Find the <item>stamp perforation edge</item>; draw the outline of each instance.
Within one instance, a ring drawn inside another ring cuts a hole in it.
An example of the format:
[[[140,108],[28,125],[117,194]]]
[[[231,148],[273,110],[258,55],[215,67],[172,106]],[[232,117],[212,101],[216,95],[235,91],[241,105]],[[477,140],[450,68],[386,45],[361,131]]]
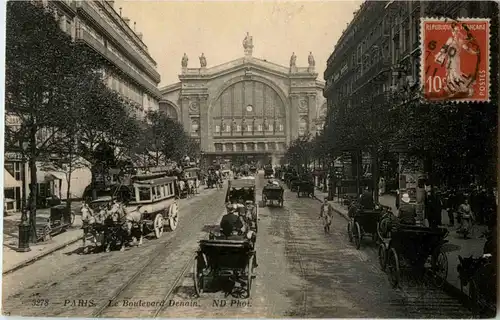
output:
[[[456,104],[465,103],[491,103],[491,50],[491,18],[482,18],[460,17],[455,18],[447,17],[429,16],[420,18],[420,28],[418,36],[420,45],[420,65],[418,77],[420,81],[420,102],[424,104],[438,104],[443,102]],[[487,65],[485,68],[487,71],[487,99],[482,100],[462,98],[464,99],[453,99],[431,100],[426,99],[424,94],[425,90],[424,72],[425,64],[424,56],[426,51],[425,48],[425,44],[423,40],[424,26],[425,22],[435,21],[440,22],[445,22],[449,20],[461,23],[466,23],[467,21],[478,22],[487,22],[487,31],[486,43],[487,53]]]

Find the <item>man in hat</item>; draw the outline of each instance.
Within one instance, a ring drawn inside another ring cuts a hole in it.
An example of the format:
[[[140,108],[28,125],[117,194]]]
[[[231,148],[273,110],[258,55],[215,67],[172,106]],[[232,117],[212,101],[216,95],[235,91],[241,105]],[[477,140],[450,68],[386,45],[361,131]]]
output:
[[[399,210],[399,219],[402,224],[415,224],[416,222],[415,217],[416,219],[416,209],[414,205],[410,204],[411,199],[408,193],[404,193],[401,198],[401,200]]]

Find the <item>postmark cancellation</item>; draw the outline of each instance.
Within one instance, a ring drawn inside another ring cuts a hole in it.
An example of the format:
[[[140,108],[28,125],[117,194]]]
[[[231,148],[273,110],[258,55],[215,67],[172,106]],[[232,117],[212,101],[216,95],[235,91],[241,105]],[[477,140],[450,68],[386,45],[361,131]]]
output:
[[[423,91],[423,99],[427,102],[449,101],[454,102],[489,102],[490,98],[490,19],[478,18],[462,18],[458,19],[440,18],[421,18],[420,40],[421,50],[421,62],[420,79]]]

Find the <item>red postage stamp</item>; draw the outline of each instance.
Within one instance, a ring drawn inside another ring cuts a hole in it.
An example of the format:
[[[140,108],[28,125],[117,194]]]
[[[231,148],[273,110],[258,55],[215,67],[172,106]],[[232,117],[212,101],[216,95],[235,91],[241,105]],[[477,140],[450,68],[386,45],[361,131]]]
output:
[[[471,18],[457,19],[421,18],[421,68],[420,77],[424,99],[431,102],[444,100],[462,102],[488,102],[490,98],[490,19]]]

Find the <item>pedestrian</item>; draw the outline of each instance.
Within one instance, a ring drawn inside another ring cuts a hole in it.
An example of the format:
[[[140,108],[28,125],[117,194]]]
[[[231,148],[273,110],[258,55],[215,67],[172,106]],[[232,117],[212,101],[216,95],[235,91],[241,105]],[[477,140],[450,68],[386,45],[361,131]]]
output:
[[[371,192],[370,191],[368,186],[365,186],[364,191],[361,195],[360,198],[360,204],[362,209],[367,210],[373,210],[374,208],[374,204],[373,193]]]
[[[458,215],[456,216],[460,216],[460,219],[461,223],[458,232],[463,234],[465,240],[466,239],[471,239],[468,236],[471,230],[473,219],[474,221],[474,216],[467,198],[465,198],[463,203],[459,206],[458,211]]]
[[[320,210],[320,219],[323,219],[324,226],[324,230],[325,234],[330,232],[330,227],[332,220],[333,213],[333,209],[331,205],[328,201],[329,200],[326,196]]]

